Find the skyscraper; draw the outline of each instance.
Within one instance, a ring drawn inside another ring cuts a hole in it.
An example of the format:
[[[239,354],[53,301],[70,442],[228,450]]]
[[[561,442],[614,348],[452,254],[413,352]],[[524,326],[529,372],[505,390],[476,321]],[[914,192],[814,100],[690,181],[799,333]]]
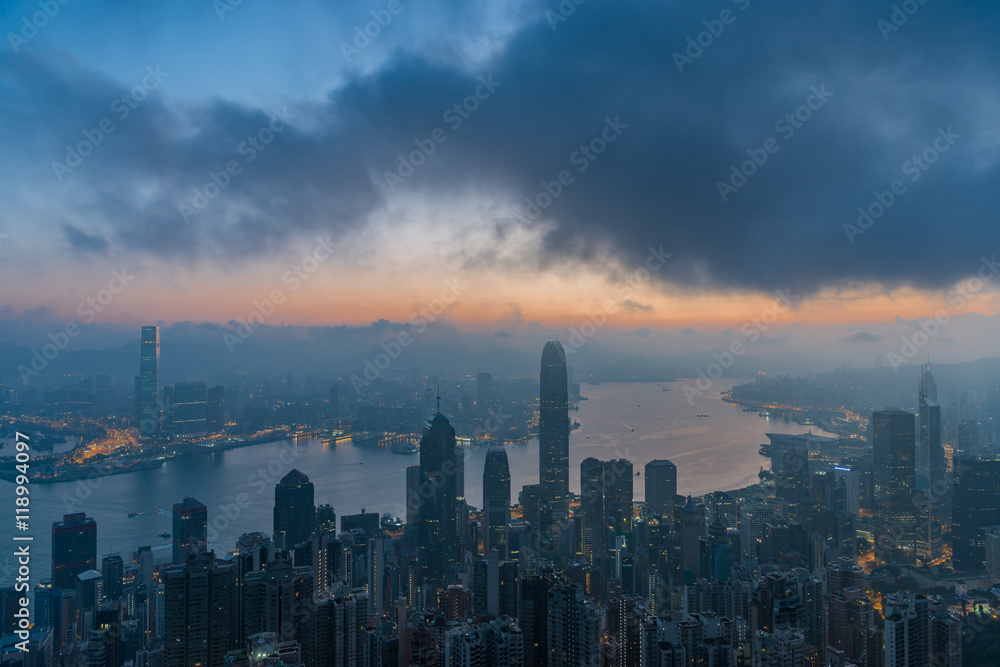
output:
[[[186,497],[181,503],[173,504],[173,563],[184,563],[190,555],[203,553],[207,552],[207,507],[192,497]]]
[[[581,504],[580,508],[582,537],[584,544],[584,553],[589,555],[592,561],[602,561],[609,547],[608,532],[620,535],[631,531],[632,521],[633,486],[632,463],[625,459],[601,461],[591,456],[581,462]]]
[[[146,441],[155,438],[159,433],[158,379],[160,350],[159,331],[158,326],[146,326],[141,328],[140,357],[140,368],[138,390],[140,437]]]
[[[732,531],[736,531],[739,526],[739,517],[738,506],[736,498],[729,494],[721,491],[715,491],[704,496],[706,511],[706,522],[710,525],[716,521],[720,521],[727,530]]]
[[[311,567],[305,566],[294,567],[289,560],[279,558],[268,563],[263,571],[250,572],[242,583],[243,614],[241,634],[246,637],[262,632],[272,632],[277,634],[280,641],[302,641],[303,620],[308,616],[308,608],[311,604],[314,593],[314,580]]]
[[[518,596],[519,624],[524,634],[524,665],[533,667],[537,665],[546,665],[548,652],[548,608],[549,592],[556,582],[551,572],[527,571],[520,579]]]
[[[483,476],[483,512],[485,520],[485,532],[484,539],[485,553],[489,555],[490,549],[497,549],[502,560],[507,557],[507,525],[510,521],[510,473],[506,450],[501,446],[489,449],[486,457]]]
[[[606,462],[606,472],[605,499],[608,523],[617,536],[631,532],[633,515],[633,484],[634,480],[632,463],[624,458]]]
[[[123,580],[124,566],[122,558],[119,554],[113,554],[104,557],[102,560],[102,596],[104,600],[116,602],[123,596]]]
[[[548,619],[547,627],[548,665],[599,665],[600,649],[601,609],[592,599],[585,597],[583,587],[579,584],[561,584],[550,588],[547,607]]]
[[[943,554],[943,526],[947,523],[946,510],[947,506],[946,459],[941,440],[941,409],[937,401],[937,384],[926,366],[923,370],[918,390],[919,406],[919,442],[917,450],[917,488],[926,495],[921,498],[917,539],[917,557],[921,563],[930,563]]]
[[[203,435],[208,431],[207,420],[208,394],[205,382],[198,381],[196,382],[177,382],[173,388],[172,414],[173,436],[180,437]]]
[[[957,430],[956,453],[960,453],[970,455],[978,455],[979,451],[979,438],[978,423],[974,420],[969,420],[959,424]]]
[[[487,372],[481,372],[477,374],[476,387],[476,407],[483,411],[490,405],[493,396],[492,375]]]
[[[700,553],[700,539],[707,534],[704,507],[704,503],[694,499],[688,495],[687,501],[680,513],[680,525],[682,574],[687,578],[688,574],[682,571],[687,570],[692,578],[699,573],[701,564]]]
[[[937,667],[963,667],[963,633],[962,622],[947,613],[940,612],[933,615],[930,619],[929,642],[929,652],[928,656],[931,664]]]
[[[319,534],[324,534],[332,537],[336,537],[336,521],[337,517],[334,508],[329,504],[321,504],[316,507],[315,531]]]
[[[749,497],[739,500],[739,515],[740,545],[743,558],[757,558],[766,525],[775,515],[775,505],[762,498]]]
[[[216,666],[225,664],[225,655],[236,643],[237,607],[236,603],[237,585],[235,564],[217,562],[213,553],[194,556],[183,564],[173,564],[167,567],[163,575],[164,601],[164,626],[162,634],[164,642],[164,667],[186,667],[190,665]]]
[[[845,487],[845,510],[855,517],[858,516],[860,505],[860,472],[855,464],[834,466],[834,474],[837,479],[842,481]]]
[[[446,573],[458,562],[459,538],[457,528],[457,501],[459,489],[458,477],[462,469],[458,457],[463,455],[458,448],[454,429],[444,415],[438,411],[425,428],[420,445],[420,489],[418,515],[418,558],[424,581],[430,583],[443,584]]]
[[[381,618],[386,608],[387,597],[386,592],[386,585],[387,581],[386,570],[387,556],[391,561],[392,555],[392,539],[381,533],[368,539],[367,565],[368,569],[367,578],[368,610],[369,615]]]
[[[419,517],[419,506],[420,498],[419,494],[420,482],[420,465],[409,465],[406,470],[406,522],[408,526],[414,526],[418,523]]]
[[[275,502],[273,514],[274,539],[279,548],[289,549],[308,540],[315,525],[314,487],[305,474],[293,468],[275,487]]]
[[[860,661],[865,650],[867,637],[875,620],[874,602],[864,593],[865,581],[864,569],[850,558],[842,557],[827,566],[827,587],[829,596],[828,617],[828,645],[844,652],[849,660]]]
[[[0,589],[0,634],[7,635],[13,633],[17,628],[17,619],[15,616],[15,609],[20,606],[18,598],[21,597],[13,586]]]
[[[85,513],[65,514],[63,520],[52,524],[52,578],[53,586],[60,589],[74,589],[77,575],[96,568],[97,534],[97,525],[95,519],[87,517]]]
[[[808,446],[803,442],[793,442],[780,449],[773,457],[775,481],[775,496],[787,504],[790,513],[795,513],[808,489],[810,477],[809,456]]]
[[[721,520],[717,519],[708,525],[708,534],[699,538],[699,568],[701,577],[709,580],[720,581],[729,580],[731,567],[733,562],[733,547],[727,529]]]
[[[931,664],[929,660],[929,601],[925,596],[902,591],[886,596],[884,603],[884,624],[885,636],[884,665],[889,666],[917,667]]]
[[[985,568],[988,573],[996,579],[1000,579],[1000,525],[987,526],[984,530]]]
[[[677,468],[670,460],[653,460],[645,465],[645,505],[661,516],[671,517],[673,509],[674,500],[677,493]]]
[[[544,346],[541,363],[540,387],[539,451],[540,459],[540,483],[545,493],[546,499],[556,519],[568,516],[569,476],[569,436],[570,428],[568,407],[568,381],[565,351],[559,341],[549,341]]]
[[[873,448],[874,459],[875,549],[876,558],[881,562],[897,562],[903,564],[914,564],[916,560],[916,535],[917,515],[914,497],[916,488],[915,449],[915,431],[914,414],[899,410],[874,411],[872,418]]]
[[[771,632],[759,631],[753,636],[752,664],[756,667],[784,667],[788,666],[797,667],[806,665],[806,657],[807,647],[805,637],[801,630],[788,626],[779,626]]]
[[[955,481],[952,511],[952,559],[955,570],[977,572],[985,569],[986,538],[985,529],[1000,523],[1000,459],[979,457],[967,455],[955,455],[953,466]]]
[[[206,423],[208,433],[216,433],[222,431],[225,425],[225,414],[224,410],[225,390],[221,384],[208,389],[207,394]]]
[[[320,597],[311,610],[307,609],[303,617],[304,652],[305,656],[302,662],[307,665],[350,665],[373,664],[365,662],[365,627],[367,619],[367,593],[351,594],[346,586],[339,585],[334,587],[332,597]],[[399,634],[405,636],[405,630]],[[424,664],[413,662],[409,664]]]

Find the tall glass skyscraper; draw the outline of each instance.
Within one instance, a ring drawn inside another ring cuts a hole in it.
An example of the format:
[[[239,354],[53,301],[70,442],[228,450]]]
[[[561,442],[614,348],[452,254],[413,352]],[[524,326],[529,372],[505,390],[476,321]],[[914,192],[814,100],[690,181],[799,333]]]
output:
[[[617,536],[631,532],[633,495],[633,465],[626,459],[603,461],[589,456],[581,462],[581,498],[580,509],[583,550],[595,562],[603,559],[609,546],[608,535],[612,533]]]
[[[925,366],[918,389],[919,407],[919,435],[917,479],[918,490],[926,495],[921,498],[919,524],[917,539],[917,557],[923,565],[931,562],[943,555],[943,526],[950,522],[946,514],[947,502],[946,459],[941,440],[941,408],[937,401],[937,390],[936,383],[929,370]]]
[[[955,570],[966,572],[977,572],[985,569],[986,536],[985,531],[987,527],[1000,524],[1000,458],[958,454],[953,458],[955,478],[953,508],[953,522],[951,538],[953,552],[952,561]]]
[[[192,497],[187,497],[181,502],[173,505],[173,554],[172,562],[177,563],[184,563],[190,555],[206,553],[207,549],[207,507],[196,499]]]
[[[77,575],[96,568],[97,544],[97,523],[83,512],[64,515],[63,521],[53,523],[51,547],[52,551],[52,580],[54,587],[62,589],[74,589]]]
[[[540,384],[540,415],[539,428],[540,482],[554,518],[563,518],[568,515],[569,477],[569,459],[568,455],[570,426],[568,408],[568,378],[565,351],[559,341],[549,341],[544,346],[541,363]]]
[[[140,439],[151,440],[159,434],[159,410],[157,402],[157,395],[160,347],[158,326],[144,326],[141,331],[140,356],[140,368],[138,388],[138,395],[140,430]]]
[[[873,448],[874,460],[875,551],[878,562],[896,562],[902,564],[916,564],[916,542],[917,508],[914,501],[916,488],[915,441],[915,419],[913,414],[900,410],[874,411],[872,418]]]
[[[672,520],[672,511],[677,490],[677,468],[670,460],[661,459],[651,461],[645,465],[645,503],[651,510],[660,515]]]
[[[459,548],[459,539],[457,527],[457,509],[460,484],[458,478],[462,471],[459,458],[462,454],[457,445],[455,430],[445,416],[438,411],[426,427],[420,443],[419,464],[420,475],[418,521],[418,558],[424,582],[442,585],[446,574],[457,563]]]
[[[506,450],[501,446],[489,449],[486,457],[483,478],[483,511],[485,519],[485,533],[484,537],[485,553],[489,555],[490,549],[497,548],[502,559],[507,558],[507,525],[510,521],[510,513],[509,509],[511,486],[509,464]]]
[[[315,526],[315,515],[314,486],[305,474],[294,468],[275,486],[275,501],[273,513],[273,525],[275,541],[280,548],[289,549],[304,542],[309,539]]]

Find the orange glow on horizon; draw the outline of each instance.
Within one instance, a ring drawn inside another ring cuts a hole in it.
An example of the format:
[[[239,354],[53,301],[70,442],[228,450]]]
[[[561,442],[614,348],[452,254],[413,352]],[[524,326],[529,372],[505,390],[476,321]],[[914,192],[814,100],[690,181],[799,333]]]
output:
[[[592,318],[607,318],[607,330],[694,328],[704,330],[738,329],[745,324],[762,319],[778,330],[793,325],[819,326],[876,323],[973,312],[992,315],[1000,311],[1000,293],[984,291],[967,297],[964,304],[949,303],[944,293],[905,288],[887,291],[876,285],[827,290],[807,298],[790,292],[794,305],[791,309],[775,294],[732,291],[686,290],[643,283],[627,290],[601,273],[581,269],[517,275],[460,271],[434,276],[407,272],[398,266],[386,274],[328,265],[296,278],[283,269],[260,269],[232,274],[210,268],[189,274],[141,274],[97,314],[93,321],[125,325],[155,322],[227,322],[270,310],[266,325],[331,326],[367,326],[381,318],[397,323],[423,317],[446,321],[473,330],[517,329],[531,323],[554,329],[577,326]],[[75,282],[55,273],[46,282],[63,286],[47,293],[62,295],[45,304],[50,314],[70,320],[80,320],[80,304],[95,296],[104,285]],[[27,292],[18,295],[26,302],[9,304],[14,311],[38,308]],[[268,307],[277,295],[281,302]]]

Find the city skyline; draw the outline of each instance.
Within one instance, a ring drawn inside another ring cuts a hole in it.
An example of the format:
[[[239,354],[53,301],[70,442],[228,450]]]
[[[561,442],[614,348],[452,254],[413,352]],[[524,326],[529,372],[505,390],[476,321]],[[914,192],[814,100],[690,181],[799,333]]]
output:
[[[934,656],[952,667],[963,665],[962,617],[944,597],[903,590],[882,596],[867,577],[908,564],[949,582],[958,574],[983,582],[1000,575],[996,539],[1000,509],[991,500],[1000,490],[1000,460],[991,418],[982,419],[986,437],[972,431],[968,405],[957,406],[950,387],[943,418],[935,378],[925,366],[914,394],[916,413],[890,407],[872,412],[870,425],[847,410],[828,424],[840,437],[769,433],[771,473],[760,472],[760,484],[696,497],[677,495],[678,467],[660,458],[645,464],[647,501],[636,503],[632,458],[583,459],[577,496],[556,479],[569,468],[569,412],[586,399],[570,380],[561,343],[549,340],[543,349],[537,383],[538,484],[525,484],[514,504],[506,446],[481,430],[460,440],[442,409],[441,388],[414,377],[426,391],[420,411],[435,411],[421,431],[418,465],[405,469],[407,522],[378,513],[342,514],[339,534],[333,507],[316,505],[314,484],[296,467],[274,481],[273,533],[246,532],[231,546],[211,536],[220,519],[240,518],[227,506],[218,517],[192,496],[173,504],[173,552],[140,545],[125,560],[120,553],[98,554],[98,523],[81,511],[52,524],[52,578],[35,585],[34,594],[47,642],[55,641],[61,656],[82,648],[91,662],[117,666],[124,656],[162,655],[165,665],[216,664],[241,656],[282,657],[291,664],[314,665],[343,652],[345,664],[367,664],[372,651],[396,657],[404,640],[415,651],[473,664],[480,650],[489,664],[559,664],[560,656],[570,656],[570,664],[594,664],[600,654],[615,664],[636,664],[648,638],[657,637],[659,656],[708,655],[734,666],[739,655],[755,660],[777,655],[785,666],[804,667],[822,654],[876,667],[883,658],[921,667]],[[133,442],[151,457],[172,447],[216,446],[212,435],[177,428],[194,409],[190,400],[158,403],[155,437],[138,444],[146,414],[139,397],[161,387],[144,387],[136,375]],[[471,407],[454,402],[459,429],[492,423],[491,409],[507,401],[505,380],[483,372],[466,375]],[[477,439],[491,445],[482,461],[482,509],[466,503],[467,447]],[[747,411],[769,391],[784,391],[788,378],[759,377],[726,393]],[[754,582],[753,620],[741,616],[733,587],[737,581]],[[954,477],[936,470],[942,440],[954,451]],[[423,636],[433,615],[455,623],[435,640]],[[208,399],[202,381],[162,388],[167,398],[201,386],[202,414]],[[127,615],[144,631],[119,636],[116,629]],[[920,543],[950,530],[948,545]],[[1000,405],[990,397],[977,409],[988,415]],[[86,629],[54,622],[67,613]],[[139,354],[137,369],[148,368],[149,354]],[[849,482],[856,468],[867,481]],[[340,393],[332,389],[321,392],[335,402]],[[671,389],[659,383],[654,395]]]

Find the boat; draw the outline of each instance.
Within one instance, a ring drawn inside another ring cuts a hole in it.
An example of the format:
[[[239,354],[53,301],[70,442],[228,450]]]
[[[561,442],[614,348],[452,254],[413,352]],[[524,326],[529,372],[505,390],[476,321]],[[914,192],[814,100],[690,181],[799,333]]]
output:
[[[574,420],[572,424],[571,425],[571,430],[575,430],[580,428],[581,426],[580,422]]]
[[[139,515],[139,513],[134,511],[128,513],[128,517],[130,518],[134,518]]]
[[[392,449],[393,453],[398,454],[407,455],[418,454],[420,450],[419,445],[411,442],[397,445]]]
[[[159,537],[164,538],[168,538],[170,537],[170,533],[168,532],[164,532],[159,534]]]
[[[711,415],[707,414],[697,414],[696,416],[700,418],[707,418]]]
[[[640,477],[641,475],[641,471],[637,471],[635,474],[635,477]]]

